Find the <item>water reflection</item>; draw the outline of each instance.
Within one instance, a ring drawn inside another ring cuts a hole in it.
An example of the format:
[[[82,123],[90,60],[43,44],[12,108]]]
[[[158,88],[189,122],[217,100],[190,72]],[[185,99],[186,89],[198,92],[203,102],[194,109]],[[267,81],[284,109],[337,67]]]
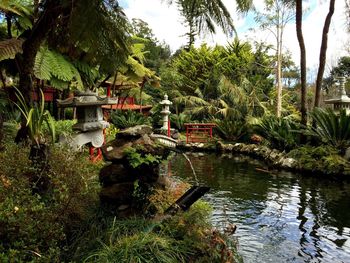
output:
[[[205,156],[189,155],[200,183],[212,187],[212,191],[205,198],[214,206],[213,221],[217,227],[224,229],[227,224],[232,223],[237,224],[238,228],[236,234],[239,246],[239,251],[245,262],[350,262],[350,185],[346,183],[314,178],[302,177],[284,172],[273,173],[265,172],[266,168],[259,162],[252,163],[247,157],[204,155]],[[171,174],[193,181],[191,168],[187,162],[182,156],[176,156],[171,162]]]

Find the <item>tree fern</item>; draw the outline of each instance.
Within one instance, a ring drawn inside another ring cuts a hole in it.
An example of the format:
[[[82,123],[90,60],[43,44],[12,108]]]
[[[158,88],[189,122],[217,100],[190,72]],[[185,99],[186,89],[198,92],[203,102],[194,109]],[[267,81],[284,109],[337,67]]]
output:
[[[48,57],[49,50],[46,48],[41,48],[39,52],[37,54],[35,60],[34,69],[34,75],[38,78],[42,80],[50,80],[51,76],[52,78],[51,70],[51,66]]]
[[[0,11],[4,13],[12,13],[19,16],[30,16],[32,12],[29,1],[25,0],[4,0],[0,1]]]
[[[0,61],[8,59],[13,59],[17,53],[22,53],[22,45],[24,40],[23,39],[19,39],[13,38],[11,39],[0,41]]]
[[[67,84],[72,81],[77,81],[77,87],[81,89],[83,88],[82,80],[79,72],[77,68],[61,54],[57,52],[50,50],[46,47],[42,47],[38,53],[35,60],[34,69],[34,75],[38,78],[44,80],[49,80],[58,85],[60,80],[60,85],[57,87],[61,87],[62,82],[66,82]]]

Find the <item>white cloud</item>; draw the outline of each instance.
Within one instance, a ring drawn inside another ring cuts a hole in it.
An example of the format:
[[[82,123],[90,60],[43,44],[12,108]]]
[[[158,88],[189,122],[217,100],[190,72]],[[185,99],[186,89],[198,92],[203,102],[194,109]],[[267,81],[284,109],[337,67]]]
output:
[[[186,29],[182,22],[183,21],[175,5],[169,6],[161,0],[128,0],[128,7],[124,10],[129,18],[139,18],[145,21],[149,24],[157,38],[161,41],[163,40],[170,45],[173,52],[181,46],[186,44],[186,37],[184,37]],[[316,6],[303,21],[303,30],[306,48],[307,60],[307,67],[311,69],[317,68],[322,32],[324,21],[328,11],[328,1],[320,0],[314,0],[312,7]],[[344,12],[344,1],[336,1],[336,6],[328,38],[328,42],[327,63],[334,65],[335,61],[341,56],[347,55],[344,47],[348,37],[345,26],[346,18]],[[229,0],[223,0],[226,6],[231,13],[235,21],[236,28],[240,31],[239,37],[265,41],[274,45],[274,40],[271,34],[257,30],[253,33],[248,31],[240,32],[246,29],[245,19],[235,13],[235,1]],[[299,46],[297,40],[294,22],[286,27],[285,32],[284,47],[291,51],[293,59],[299,65]],[[225,45],[230,39],[230,37],[225,36],[219,28],[214,36],[208,34],[196,40],[196,47],[202,43],[206,42],[210,45],[220,44]],[[263,9],[262,1],[255,1],[255,7]]]
[[[124,10],[129,19],[136,18],[142,19],[149,24],[158,40],[163,41],[163,40],[170,45],[171,49],[174,51],[187,42],[184,36],[183,36],[186,32],[185,27],[183,26],[181,17],[178,11],[175,6],[170,6],[163,2],[159,0],[128,0],[128,7]]]

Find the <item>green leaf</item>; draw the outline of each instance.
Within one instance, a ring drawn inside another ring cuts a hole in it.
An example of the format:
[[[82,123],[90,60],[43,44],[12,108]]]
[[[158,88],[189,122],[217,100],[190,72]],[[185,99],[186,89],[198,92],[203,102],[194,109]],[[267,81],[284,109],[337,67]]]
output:
[[[24,41],[23,39],[19,39],[13,38],[11,39],[0,41],[0,61],[8,59],[13,59],[17,53],[22,53],[22,45]]]

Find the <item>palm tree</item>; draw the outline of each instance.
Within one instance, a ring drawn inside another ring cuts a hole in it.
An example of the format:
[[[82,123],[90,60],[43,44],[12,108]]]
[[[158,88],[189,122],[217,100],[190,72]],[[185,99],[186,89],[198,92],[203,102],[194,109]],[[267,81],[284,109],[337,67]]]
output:
[[[194,42],[195,36],[206,32],[215,33],[215,25],[217,25],[222,29],[225,34],[230,34],[235,30],[233,22],[230,13],[226,7],[221,0],[169,0],[168,3],[172,3],[175,2],[184,18],[186,24],[189,28],[189,32],[186,34],[188,37],[188,49]],[[252,5],[252,0],[236,0],[237,6],[239,11],[244,12],[248,11]]]

